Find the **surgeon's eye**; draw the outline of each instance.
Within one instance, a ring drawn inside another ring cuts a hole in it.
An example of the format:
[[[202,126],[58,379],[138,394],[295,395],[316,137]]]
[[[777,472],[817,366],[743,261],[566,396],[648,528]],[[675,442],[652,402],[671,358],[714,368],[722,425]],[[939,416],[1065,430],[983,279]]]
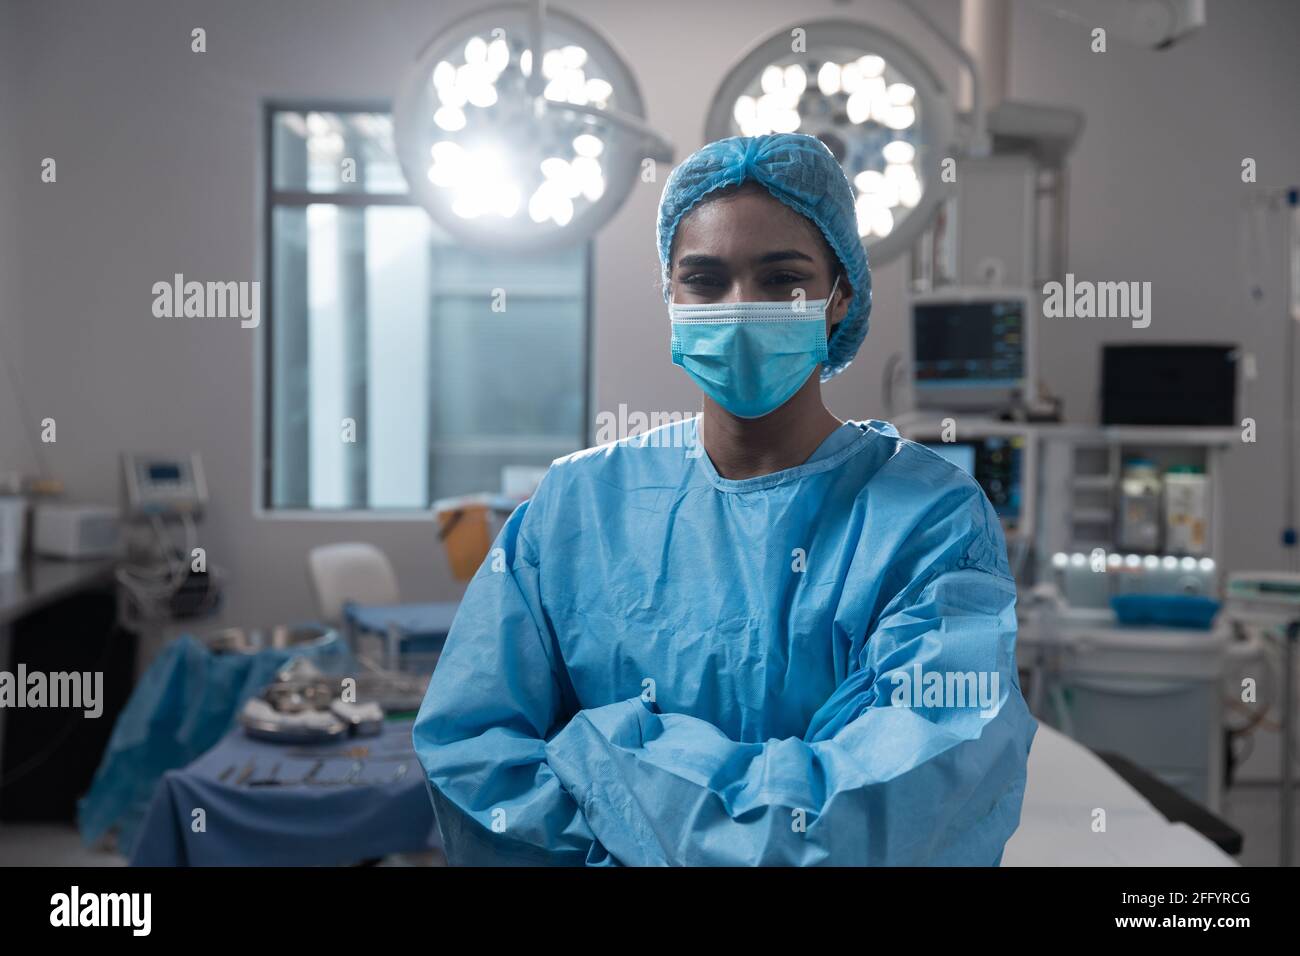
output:
[[[698,290],[713,289],[724,287],[725,283],[719,276],[707,273],[691,273],[681,278],[680,282],[687,287]]]
[[[767,277],[767,284],[777,286],[781,286],[792,285],[806,280],[805,276],[794,272],[782,271],[773,274]]]

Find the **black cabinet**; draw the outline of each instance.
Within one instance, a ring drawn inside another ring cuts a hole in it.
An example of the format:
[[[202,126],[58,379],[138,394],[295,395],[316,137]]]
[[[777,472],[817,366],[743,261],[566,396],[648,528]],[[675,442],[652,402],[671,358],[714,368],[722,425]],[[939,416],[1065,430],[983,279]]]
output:
[[[110,584],[73,593],[10,623],[9,660],[0,662],[0,668],[17,677],[22,664],[27,674],[64,675],[103,674],[97,701],[101,711],[96,718],[86,716],[84,708],[5,706],[3,717],[4,740],[0,768],[0,821],[75,821],[76,802],[87,791],[118,716],[133,689],[137,636],[117,627],[114,592]]]

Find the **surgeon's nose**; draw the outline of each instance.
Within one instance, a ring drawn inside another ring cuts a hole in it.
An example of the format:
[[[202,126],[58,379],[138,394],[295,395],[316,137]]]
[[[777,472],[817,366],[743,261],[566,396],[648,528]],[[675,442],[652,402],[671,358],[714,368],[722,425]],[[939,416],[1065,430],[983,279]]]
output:
[[[760,285],[757,281],[750,279],[742,279],[738,278],[729,285],[723,301],[730,302],[760,301],[763,297]]]

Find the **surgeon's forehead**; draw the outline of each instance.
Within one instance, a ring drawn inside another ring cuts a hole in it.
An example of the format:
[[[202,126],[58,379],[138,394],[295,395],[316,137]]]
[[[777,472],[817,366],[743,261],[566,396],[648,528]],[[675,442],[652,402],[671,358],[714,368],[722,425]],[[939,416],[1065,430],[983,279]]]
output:
[[[816,263],[820,252],[819,235],[812,223],[758,186],[747,184],[737,192],[708,200],[690,211],[679,224],[674,240],[673,261],[675,266],[699,264],[702,256],[737,264],[760,264],[765,261],[774,261],[774,253],[793,252],[793,258],[806,257]]]

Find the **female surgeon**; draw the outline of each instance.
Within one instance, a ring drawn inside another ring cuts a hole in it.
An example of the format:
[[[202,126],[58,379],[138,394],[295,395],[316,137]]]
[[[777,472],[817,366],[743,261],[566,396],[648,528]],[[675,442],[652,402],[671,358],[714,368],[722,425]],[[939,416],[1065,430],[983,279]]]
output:
[[[778,134],[708,143],[672,172],[659,204],[658,240],[671,328],[671,356],[704,392],[701,416],[555,460],[532,499],[515,510],[465,595],[413,731],[448,859],[451,864],[720,865],[996,865],[1018,822],[1035,724],[1021,696],[1015,664],[1015,591],[998,520],[980,488],[963,472],[880,421],[840,422],[823,405],[819,385],[848,366],[867,332],[871,286],[848,181],[827,147],[810,135]]]

